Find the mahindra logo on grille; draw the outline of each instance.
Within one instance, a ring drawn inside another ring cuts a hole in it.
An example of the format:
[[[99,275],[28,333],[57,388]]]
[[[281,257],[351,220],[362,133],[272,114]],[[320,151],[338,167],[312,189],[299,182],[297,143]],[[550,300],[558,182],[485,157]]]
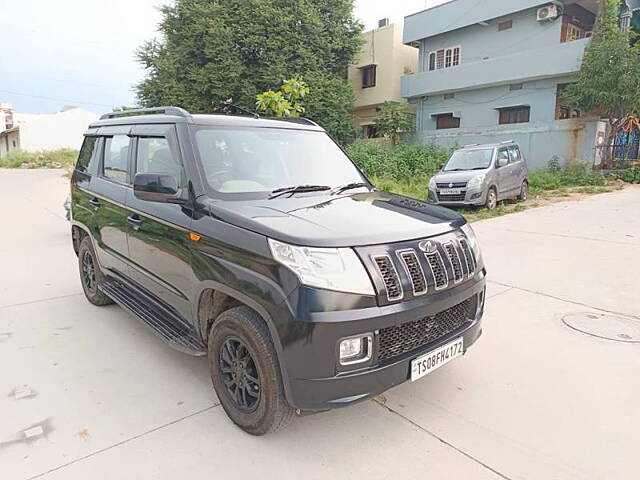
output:
[[[418,244],[419,249],[428,254],[432,254],[437,252],[437,246],[434,242],[430,241],[423,241]]]
[[[449,188],[453,188],[454,184],[453,183],[449,183]]]

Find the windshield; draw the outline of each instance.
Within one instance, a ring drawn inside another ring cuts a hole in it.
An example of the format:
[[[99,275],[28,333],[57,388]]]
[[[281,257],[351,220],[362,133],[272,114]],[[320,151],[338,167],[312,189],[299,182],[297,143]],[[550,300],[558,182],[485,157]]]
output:
[[[455,152],[445,166],[443,171],[458,171],[463,170],[486,169],[491,165],[493,154],[493,149],[479,149],[477,150],[460,150]]]
[[[325,186],[333,188],[366,181],[350,160],[326,133],[291,129],[263,128],[224,128],[202,127],[196,131],[195,138],[208,184],[215,191],[226,194],[245,194],[272,191],[289,187],[304,186]]]

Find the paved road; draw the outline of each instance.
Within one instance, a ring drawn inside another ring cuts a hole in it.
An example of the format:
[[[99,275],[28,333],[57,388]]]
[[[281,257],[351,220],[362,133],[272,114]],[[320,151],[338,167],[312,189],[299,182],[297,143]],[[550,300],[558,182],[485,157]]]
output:
[[[640,431],[640,343],[625,343],[582,334],[564,325],[562,317],[594,322],[598,333],[624,340],[639,338],[640,302],[638,275],[640,268],[640,188],[633,188],[476,223],[491,278],[484,333],[478,344],[465,356],[415,384],[404,384],[378,399],[349,408],[298,419],[289,429],[268,437],[252,438],[229,423],[211,388],[206,361],[174,352],[119,307],[96,308],[83,299],[62,205],[68,186],[58,171],[0,171],[0,477],[4,479],[119,479],[232,478],[451,479],[637,479]],[[624,315],[616,320],[601,316],[611,313]]]

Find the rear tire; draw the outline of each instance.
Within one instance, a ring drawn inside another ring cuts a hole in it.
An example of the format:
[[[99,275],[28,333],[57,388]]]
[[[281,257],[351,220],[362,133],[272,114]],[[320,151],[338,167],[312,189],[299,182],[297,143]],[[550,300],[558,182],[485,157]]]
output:
[[[490,187],[487,194],[487,198],[485,203],[485,207],[490,210],[492,210],[496,208],[497,204],[497,192],[495,188],[496,187]]]
[[[527,181],[525,180],[522,184],[520,193],[518,197],[519,201],[526,201],[528,198],[528,194],[529,186]]]
[[[263,435],[277,431],[287,426],[292,420],[295,413],[286,400],[277,356],[267,327],[261,317],[248,307],[240,306],[223,312],[214,323],[209,335],[208,350],[212,381],[219,400],[230,419],[243,430],[253,435]]]
[[[81,241],[78,251],[78,256],[80,276],[81,282],[85,295],[89,302],[97,306],[102,306],[115,303],[99,289],[99,285],[103,280],[104,276],[100,269],[90,237],[87,235]]]

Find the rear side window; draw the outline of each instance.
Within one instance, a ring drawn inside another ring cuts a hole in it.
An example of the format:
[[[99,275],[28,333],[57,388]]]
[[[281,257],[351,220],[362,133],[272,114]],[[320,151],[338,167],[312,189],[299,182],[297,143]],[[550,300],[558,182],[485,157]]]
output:
[[[88,171],[94,155],[97,143],[98,137],[87,136],[85,138],[78,156],[78,160],[76,166],[76,170],[84,172]]]
[[[514,146],[509,149],[510,161],[512,164],[521,160],[521,156],[519,148],[515,146]]]
[[[178,185],[182,186],[186,183],[183,168],[179,161],[172,153],[168,140],[163,137],[139,137],[137,147],[136,173],[150,173],[168,175],[173,176],[177,180]]]
[[[128,136],[124,135],[114,135],[116,136],[106,138],[105,142],[103,168],[103,175],[120,183],[127,183],[128,173],[128,162],[129,144],[130,140]]]

